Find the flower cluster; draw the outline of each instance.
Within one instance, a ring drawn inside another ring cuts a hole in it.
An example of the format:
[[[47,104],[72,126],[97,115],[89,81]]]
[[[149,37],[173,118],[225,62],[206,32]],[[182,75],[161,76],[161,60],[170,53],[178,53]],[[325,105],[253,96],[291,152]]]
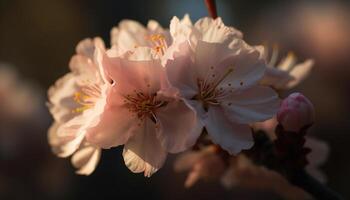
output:
[[[262,46],[250,46],[243,39],[242,33],[234,28],[224,25],[221,19],[202,18],[193,24],[187,15],[181,20],[175,17],[171,20],[169,30],[163,28],[155,21],[149,21],[146,27],[134,21],[124,20],[111,30],[111,48],[107,49],[100,38],[86,39],[79,43],[69,65],[71,71],[56,82],[48,91],[49,98],[48,107],[55,121],[49,131],[49,141],[54,152],[61,157],[72,156],[72,162],[80,174],[89,174],[93,172],[100,158],[101,150],[124,145],[123,156],[126,166],[133,172],[138,173],[142,172],[148,177],[162,167],[168,153],[178,153],[192,148],[202,134],[207,134],[211,141],[219,146],[230,154],[236,154],[254,145],[250,124],[267,120],[275,115],[279,106],[278,94],[268,86],[260,84],[267,68],[264,49]]]

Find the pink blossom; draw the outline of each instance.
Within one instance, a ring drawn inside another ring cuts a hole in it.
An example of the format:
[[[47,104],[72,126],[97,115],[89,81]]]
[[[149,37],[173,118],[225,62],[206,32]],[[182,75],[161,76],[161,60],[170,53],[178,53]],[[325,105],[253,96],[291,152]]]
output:
[[[48,94],[49,99],[48,106],[50,111],[54,118],[54,122],[49,131],[48,139],[54,153],[61,157],[67,157],[73,154],[72,160],[74,165],[81,169],[77,172],[85,175],[92,173],[99,159],[99,153],[86,154],[82,155],[81,151],[89,146],[95,151],[100,152],[99,147],[87,143],[85,139],[86,134],[90,131],[105,118],[104,114],[107,109],[106,100],[111,84],[110,80],[106,76],[103,69],[98,67],[95,61],[94,56],[95,49],[99,49],[104,50],[104,45],[102,39],[96,38],[94,40],[88,39],[83,40],[77,45],[76,54],[71,58],[70,65],[71,72],[65,75],[56,82],[54,86],[50,87]],[[88,155],[92,156],[92,163],[86,161]],[[86,157],[84,162],[77,162],[83,157]]]
[[[173,23],[169,26],[181,26],[183,31],[181,32],[171,32],[167,29],[164,29],[157,21],[153,20],[149,20],[146,27],[136,21],[132,20],[124,20],[119,23],[118,26],[113,28],[111,32],[111,41],[112,51],[108,52],[110,56],[114,56],[119,55],[128,51],[132,51],[139,47],[148,47],[153,49],[158,55],[161,59],[163,64],[167,62],[168,59],[172,59],[174,52],[179,50],[179,45],[184,41],[188,39],[191,32],[190,27],[192,27],[192,23],[187,14],[180,20],[176,17],[176,23]]]
[[[99,131],[92,131],[87,134],[87,140],[91,143],[106,148],[125,144],[123,154],[124,160],[126,165],[131,171],[136,173],[143,172],[145,176],[149,177],[159,169],[163,164],[167,156],[167,152],[176,153],[187,149],[194,144],[198,136],[198,131],[195,130],[199,122],[196,117],[195,111],[181,100],[172,98],[171,92],[166,91],[168,87],[164,77],[164,69],[158,56],[154,49],[147,47],[139,47],[131,51],[115,57],[111,57],[109,52],[101,56],[100,62],[114,82],[112,87],[110,96],[107,99],[108,104],[111,111],[109,119],[118,126],[113,128],[113,132],[104,132],[105,127],[102,123],[96,127]]]
[[[314,108],[312,103],[304,96],[300,93],[293,93],[283,100],[281,104],[280,108],[277,114],[277,119],[279,123],[283,125],[284,129],[290,131],[298,131],[302,128],[307,125],[311,125],[314,121]]]
[[[179,96],[196,109],[198,116],[204,125],[214,143],[218,144],[223,148],[231,153],[237,153],[244,149],[249,149],[253,144],[251,132],[250,128],[248,124],[269,119],[276,113],[279,101],[277,94],[270,88],[257,85],[264,74],[265,66],[260,47],[251,47],[238,37],[237,32],[231,28],[225,26],[219,18],[215,20],[207,18],[203,18],[196,22],[193,28],[190,41],[181,46],[180,52],[175,55],[173,60],[169,60],[166,65],[167,76],[170,84],[176,88]]]

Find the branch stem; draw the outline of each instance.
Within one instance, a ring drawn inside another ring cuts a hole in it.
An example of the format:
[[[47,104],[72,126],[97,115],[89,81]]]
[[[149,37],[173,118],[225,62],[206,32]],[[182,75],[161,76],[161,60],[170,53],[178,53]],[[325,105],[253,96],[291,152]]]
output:
[[[207,7],[209,13],[212,18],[215,19],[217,18],[217,13],[216,4],[215,0],[205,0],[205,3]]]

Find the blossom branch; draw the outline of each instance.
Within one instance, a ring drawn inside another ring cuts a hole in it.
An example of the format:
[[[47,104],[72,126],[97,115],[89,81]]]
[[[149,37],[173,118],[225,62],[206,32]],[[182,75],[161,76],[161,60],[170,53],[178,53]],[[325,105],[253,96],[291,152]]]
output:
[[[212,18],[215,19],[217,18],[217,13],[216,4],[215,0],[205,0],[205,3],[207,7],[209,13]]]

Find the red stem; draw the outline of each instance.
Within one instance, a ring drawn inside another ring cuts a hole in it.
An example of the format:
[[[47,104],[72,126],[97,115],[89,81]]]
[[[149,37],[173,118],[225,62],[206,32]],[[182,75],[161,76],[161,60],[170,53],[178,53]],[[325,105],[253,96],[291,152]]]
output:
[[[217,12],[215,0],[205,0],[205,3],[207,7],[209,13],[212,18],[215,19],[217,18]]]

